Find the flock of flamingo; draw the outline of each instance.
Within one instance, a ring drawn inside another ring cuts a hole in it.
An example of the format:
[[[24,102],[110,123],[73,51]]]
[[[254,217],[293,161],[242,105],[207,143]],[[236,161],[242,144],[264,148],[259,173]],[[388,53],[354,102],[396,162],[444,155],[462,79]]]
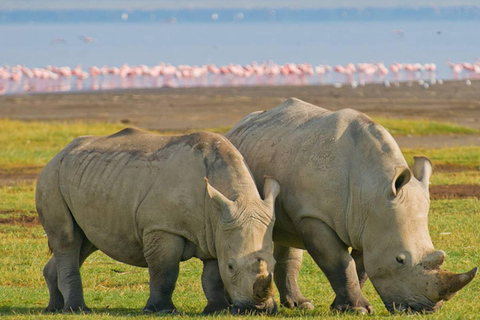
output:
[[[95,66],[83,70],[82,66],[70,67],[48,66],[44,68],[28,68],[22,65],[0,67],[0,94],[9,94],[35,92],[63,92],[89,90],[104,90],[137,88],[235,86],[277,85],[297,85],[333,83],[337,86],[345,84],[355,87],[374,82],[379,82],[389,86],[391,80],[395,85],[401,81],[425,83],[428,87],[427,82],[435,83],[437,66],[433,63],[394,63],[387,67],[384,63],[362,63],[331,66],[322,64],[314,66],[308,63],[295,64],[291,63],[280,65],[270,61],[263,63],[253,63],[245,65],[233,64],[218,66],[211,64],[200,66],[181,65],[175,66],[163,63],[153,66],[140,65],[132,66],[125,64],[121,67]],[[447,62],[455,79],[480,79],[480,62],[476,59],[474,63],[464,62],[455,63]]]

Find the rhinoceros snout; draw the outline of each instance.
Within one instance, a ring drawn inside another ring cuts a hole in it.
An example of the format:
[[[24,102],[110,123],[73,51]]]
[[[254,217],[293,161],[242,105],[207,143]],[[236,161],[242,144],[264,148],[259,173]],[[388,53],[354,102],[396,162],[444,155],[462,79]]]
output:
[[[276,304],[273,298],[271,298],[261,304],[249,303],[242,302],[240,303],[234,303],[233,307],[231,307],[230,312],[232,315],[239,314],[274,314],[278,313],[278,309]]]
[[[433,313],[441,309],[443,303],[443,299],[435,303],[424,303],[412,302],[400,304],[390,303],[386,306],[387,310],[392,314],[397,313],[402,313],[413,314],[417,313],[428,314]]]

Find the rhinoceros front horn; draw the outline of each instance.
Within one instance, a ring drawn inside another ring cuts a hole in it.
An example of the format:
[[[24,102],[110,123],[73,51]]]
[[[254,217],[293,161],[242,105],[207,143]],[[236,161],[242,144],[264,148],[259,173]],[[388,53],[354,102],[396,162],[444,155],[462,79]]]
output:
[[[270,298],[274,295],[273,275],[271,272],[267,274],[269,275],[262,275],[258,276],[253,286],[253,290],[256,304],[261,304]]]
[[[478,270],[477,266],[470,271],[466,273],[460,274],[454,274],[449,272],[443,271],[439,274],[441,281],[440,280],[441,286],[439,296],[441,300],[448,300],[452,298],[456,293],[464,287],[474,278]]]

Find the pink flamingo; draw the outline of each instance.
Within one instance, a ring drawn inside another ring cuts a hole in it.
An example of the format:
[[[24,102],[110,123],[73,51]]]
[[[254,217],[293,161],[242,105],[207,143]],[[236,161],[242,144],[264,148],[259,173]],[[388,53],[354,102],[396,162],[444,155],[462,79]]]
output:
[[[455,63],[447,62],[447,64],[451,69],[455,79],[458,80],[460,80],[460,73],[462,72],[463,68],[463,64],[459,63]]]
[[[280,66],[271,61],[243,65],[230,63],[226,65],[218,66],[211,64],[201,66],[193,65],[183,65],[175,66],[163,63],[154,66],[140,65],[132,66],[125,64],[121,67],[97,66],[90,66],[87,73],[80,64],[72,68],[68,67],[50,66],[29,69],[23,66],[10,66],[0,67],[0,92],[6,93],[29,92],[70,91],[74,82],[73,90],[84,90],[89,83],[88,89],[93,90],[120,88],[169,87],[189,87],[230,85],[235,86],[258,85],[306,85],[315,75],[319,84],[324,83],[324,77],[334,70],[347,83],[356,86],[356,76],[362,85],[368,82],[377,81],[386,81],[390,71],[394,80],[398,81],[401,76],[401,71],[405,71],[407,81],[420,80],[425,76],[433,84],[435,80],[436,65],[432,63],[394,63],[387,68],[383,63],[365,63],[337,65],[333,68],[328,65],[318,65],[314,67],[308,63],[286,63]],[[474,63],[465,62],[459,63],[448,63],[456,79],[460,79],[461,72],[465,70],[468,74],[468,78],[478,78],[480,74],[480,63],[476,58]]]

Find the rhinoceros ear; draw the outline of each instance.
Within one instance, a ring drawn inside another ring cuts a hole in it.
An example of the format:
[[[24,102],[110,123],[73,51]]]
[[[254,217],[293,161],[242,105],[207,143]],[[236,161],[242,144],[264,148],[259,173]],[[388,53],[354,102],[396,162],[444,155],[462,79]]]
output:
[[[411,177],[411,172],[408,167],[396,167],[395,169],[396,171],[391,186],[393,195],[396,196],[402,187],[408,183],[410,181]]]
[[[223,208],[231,206],[233,202],[227,198],[221,193],[216,189],[210,185],[208,179],[205,177],[207,193],[213,201]]]
[[[269,206],[273,206],[274,202],[280,191],[280,185],[277,180],[267,176],[264,176],[265,180],[264,187],[264,200]]]
[[[433,167],[431,162],[427,157],[423,156],[414,156],[413,174],[415,178],[421,182],[428,191],[429,179],[432,173],[432,169]]]

